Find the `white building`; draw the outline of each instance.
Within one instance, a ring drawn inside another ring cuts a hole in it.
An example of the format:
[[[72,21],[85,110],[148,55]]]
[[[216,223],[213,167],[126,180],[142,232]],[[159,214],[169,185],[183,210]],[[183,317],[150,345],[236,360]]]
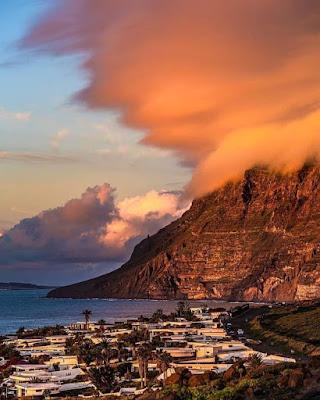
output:
[[[294,358],[290,358],[282,356],[276,355],[268,355],[264,357],[263,356],[262,363],[268,365],[273,365],[284,362],[292,363],[296,363],[296,361]]]
[[[86,389],[85,388],[93,386],[91,382],[75,381],[80,377],[86,374],[79,367],[69,368],[66,366],[61,366],[58,370],[49,365],[15,365],[15,371],[9,378],[6,383],[10,390],[15,390],[17,397],[35,397],[42,396],[46,394],[51,395],[56,395],[65,391]]]
[[[47,393],[51,395],[59,394],[59,386],[58,384],[50,383],[22,383],[20,384],[16,384],[16,394],[18,398],[25,397],[39,397],[44,395]]]
[[[45,362],[45,365],[54,366],[52,365],[66,366],[73,367],[78,365],[78,357],[74,355],[65,355],[63,356],[54,356],[50,358],[50,360]]]
[[[191,371],[205,372],[206,371],[213,371],[217,373],[221,373],[224,372],[232,366],[232,364],[228,363],[216,363],[214,359],[212,358],[206,358],[202,359],[190,360],[184,361],[180,361],[172,364],[172,367],[177,368],[186,368],[190,370]]]
[[[4,357],[0,357],[0,367],[5,366],[7,363],[7,359],[6,361]]]
[[[16,385],[16,395],[18,398],[25,397],[38,397],[46,395],[46,394],[51,395],[57,395],[64,392],[73,391],[83,390],[89,388],[94,388],[94,385],[89,381],[84,382],[76,382],[63,384],[47,383],[22,383]]]

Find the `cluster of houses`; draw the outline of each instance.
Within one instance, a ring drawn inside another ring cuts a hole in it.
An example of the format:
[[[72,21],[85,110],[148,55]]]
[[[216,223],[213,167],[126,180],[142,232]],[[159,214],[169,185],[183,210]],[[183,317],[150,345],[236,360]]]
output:
[[[197,322],[184,320],[162,322],[154,324],[147,323],[143,325],[148,331],[150,335],[150,341],[157,337],[163,345],[157,348],[157,352],[166,352],[171,356],[172,360],[168,376],[177,369],[185,368],[194,374],[199,374],[210,371],[221,373],[230,368],[232,364],[240,360],[249,360],[252,355],[257,355],[263,364],[272,365],[282,362],[295,362],[295,358],[290,358],[277,355],[270,355],[253,350],[246,341],[240,328],[233,337],[229,336],[228,331],[231,327],[231,322],[227,322],[230,316],[229,312],[225,311],[211,311],[205,307],[198,307],[196,308],[191,308],[192,313],[197,318]],[[156,368],[156,363],[149,361],[149,369],[152,370]],[[132,365],[137,367],[137,362]]]
[[[14,345],[15,349],[19,352],[23,360],[9,366],[12,371],[10,376],[1,383],[2,395],[7,398],[36,398],[57,395],[63,395],[73,392],[80,393],[86,389],[94,387],[92,383],[84,371],[79,364],[77,356],[65,354],[65,344],[69,335],[58,335],[39,338],[10,338],[4,342],[8,345]],[[41,364],[33,362],[42,356],[45,361]],[[5,366],[5,360],[3,360],[3,366]]]
[[[281,362],[295,362],[295,359],[261,353],[252,349],[240,329],[235,335],[229,336],[231,325],[229,312],[223,310],[217,311],[211,310],[205,307],[190,308],[195,318],[189,320],[182,318],[176,318],[155,322],[135,320],[112,324],[87,322],[74,323],[64,329],[67,334],[49,336],[38,338],[20,338],[13,336],[8,337],[5,343],[14,347],[20,354],[24,361],[11,365],[11,375],[3,381],[1,385],[2,395],[8,398],[19,398],[23,397],[36,398],[55,396],[62,397],[76,393],[78,396],[92,388],[96,393],[100,391],[90,379],[87,366],[80,361],[76,355],[66,355],[66,341],[80,333],[95,344],[105,341],[116,349],[118,343],[124,335],[130,335],[135,330],[143,330],[148,333],[149,338],[145,341],[151,344],[155,354],[167,353],[170,359],[166,372],[161,370],[155,358],[151,357],[147,362],[147,371],[155,376],[155,387],[160,387],[162,381],[168,377],[178,369],[187,369],[193,374],[203,374],[209,371],[221,373],[229,369],[233,363],[239,360],[249,360],[254,354],[258,355],[262,363],[271,365]],[[127,387],[122,387],[112,396],[137,395],[141,392],[139,378],[132,379],[134,384]],[[134,351],[135,344],[127,348],[127,360],[130,364],[132,376],[136,376],[140,367],[139,360]],[[116,357],[109,362],[115,365],[121,361]],[[35,363],[31,360],[39,360],[40,355],[45,361],[41,363]],[[0,359],[0,366],[6,363],[6,359]]]

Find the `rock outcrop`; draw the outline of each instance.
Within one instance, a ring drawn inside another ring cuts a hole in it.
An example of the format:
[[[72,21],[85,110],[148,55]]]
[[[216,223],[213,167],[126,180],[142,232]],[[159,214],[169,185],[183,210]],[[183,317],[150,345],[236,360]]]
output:
[[[179,219],[137,245],[129,261],[116,271],[88,281],[54,290],[49,293],[49,297],[101,298],[204,299],[219,299],[253,301],[279,301],[306,300],[320,298],[320,166],[309,165],[294,173],[284,175],[272,172],[265,168],[255,168],[247,171],[241,181],[227,184],[223,187],[202,198],[195,200],[190,209]]]

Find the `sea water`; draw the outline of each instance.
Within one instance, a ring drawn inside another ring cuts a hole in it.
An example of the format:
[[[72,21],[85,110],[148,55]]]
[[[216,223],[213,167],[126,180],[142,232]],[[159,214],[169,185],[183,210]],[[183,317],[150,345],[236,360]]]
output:
[[[157,300],[128,300],[106,299],[54,299],[46,297],[48,289],[39,289],[37,290],[0,290],[0,334],[15,333],[19,327],[32,328],[57,324],[64,325],[83,320],[82,311],[86,309],[92,310],[92,320],[96,320],[103,319],[109,322],[131,318],[139,317],[140,315],[149,316],[158,309],[162,309],[164,313],[169,313],[175,310],[177,305],[177,301]],[[228,308],[237,303],[231,303],[211,301],[191,301],[190,304],[195,306],[206,303],[211,307],[224,307]]]

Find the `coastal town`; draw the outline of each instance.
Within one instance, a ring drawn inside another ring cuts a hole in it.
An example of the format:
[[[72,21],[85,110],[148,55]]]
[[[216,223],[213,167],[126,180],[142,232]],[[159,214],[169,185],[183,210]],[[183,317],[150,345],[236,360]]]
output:
[[[7,399],[24,398],[98,397],[113,398],[157,398],[156,393],[166,388],[187,379],[190,387],[202,386],[218,377],[236,376],[241,377],[250,366],[274,366],[280,363],[296,364],[295,356],[289,357],[257,351],[252,348],[254,341],[245,337],[242,329],[234,329],[233,324],[233,317],[246,312],[249,305],[240,305],[232,309],[217,308],[213,309],[206,306],[191,307],[185,302],[178,302],[176,311],[167,316],[160,310],[155,311],[152,316],[120,321],[110,324],[103,320],[93,322],[94,317],[90,310],[83,310],[83,322],[76,322],[66,326],[47,327],[30,330],[21,328],[14,334],[1,338],[0,351],[0,382],[1,398]]]

